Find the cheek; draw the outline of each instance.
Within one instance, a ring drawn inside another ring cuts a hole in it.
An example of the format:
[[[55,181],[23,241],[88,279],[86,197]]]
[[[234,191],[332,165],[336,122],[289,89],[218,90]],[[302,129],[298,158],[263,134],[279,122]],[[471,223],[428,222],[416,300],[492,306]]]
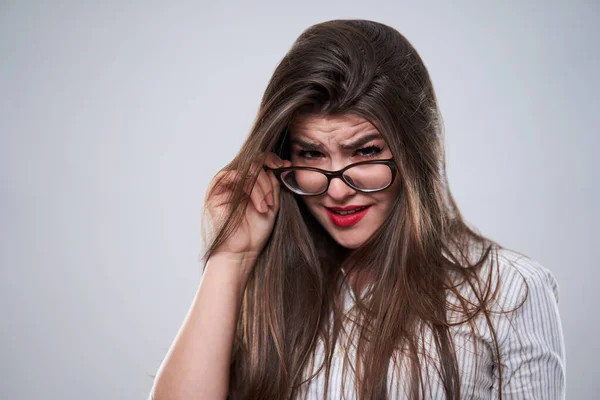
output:
[[[394,185],[387,190],[378,194],[377,196],[373,196],[372,198],[375,204],[379,206],[379,212],[387,215],[395,203],[397,199],[400,194],[400,189],[398,185]]]

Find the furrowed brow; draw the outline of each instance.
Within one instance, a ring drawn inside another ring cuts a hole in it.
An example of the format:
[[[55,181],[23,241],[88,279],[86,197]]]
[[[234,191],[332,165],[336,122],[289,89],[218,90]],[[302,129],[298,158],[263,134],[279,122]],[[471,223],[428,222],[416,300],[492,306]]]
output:
[[[299,139],[291,139],[290,142],[291,143],[308,150],[322,150],[323,148],[322,144],[310,142],[297,138]]]
[[[340,144],[339,147],[342,150],[354,150],[358,149],[367,143],[373,140],[377,139],[381,139],[383,137],[378,133],[370,133],[358,139],[353,142],[345,144]],[[323,144],[310,142],[299,138],[295,139],[291,139],[290,142],[305,149],[310,150],[323,150],[324,148]]]
[[[371,141],[376,139],[380,139],[383,137],[378,133],[372,133],[365,135],[358,139],[353,142],[346,144],[340,144],[340,149],[345,150],[354,150],[358,149],[366,144]]]

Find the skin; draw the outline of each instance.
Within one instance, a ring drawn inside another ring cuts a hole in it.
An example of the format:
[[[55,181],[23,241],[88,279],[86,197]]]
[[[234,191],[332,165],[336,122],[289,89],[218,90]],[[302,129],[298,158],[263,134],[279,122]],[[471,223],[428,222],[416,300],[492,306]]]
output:
[[[400,189],[400,181],[397,176],[392,185],[385,190],[373,193],[363,193],[353,189],[340,179],[332,179],[327,192],[318,196],[303,196],[302,199],[312,214],[339,244],[347,248],[356,248],[363,244],[382,224],[390,212]],[[387,159],[393,157],[383,138],[373,140],[363,145],[361,149],[375,145],[383,150],[378,154],[372,150],[341,150],[338,144],[352,142],[367,134],[379,131],[371,123],[358,116],[348,114],[341,116],[306,116],[296,120],[290,127],[289,138],[293,142],[295,138],[323,145],[323,151],[312,151],[301,156],[297,152],[306,149],[292,143],[291,165],[312,166],[332,171],[341,169],[351,163],[374,159]],[[332,223],[324,207],[347,206],[349,205],[372,206],[361,221],[350,227],[340,227]]]
[[[312,166],[332,171],[341,169],[349,164],[361,161],[375,159],[390,159],[392,155],[383,138],[375,139],[361,146],[361,150],[343,150],[339,148],[340,143],[350,143],[370,133],[379,132],[376,128],[366,120],[356,115],[347,114],[339,116],[322,116],[310,115],[297,118],[290,126],[289,136],[292,143],[291,165]],[[356,248],[362,245],[383,223],[389,214],[400,191],[400,181],[398,175],[390,187],[382,191],[371,193],[363,193],[353,189],[340,179],[331,180],[328,191],[318,196],[303,196],[302,198],[308,209],[337,243],[347,248]],[[348,205],[371,206],[364,218],[355,225],[348,227],[341,227],[334,224],[328,215],[325,207],[348,206]],[[311,150],[303,155],[297,153],[307,149],[293,143],[297,139],[323,145],[321,150]],[[379,154],[372,149],[364,149],[373,145],[383,149]],[[362,288],[362,283],[356,286]]]
[[[154,398],[226,398],[229,382],[229,372],[233,339],[245,285],[249,274],[272,229],[279,206],[280,186],[272,171],[261,168],[255,185],[251,188],[245,188],[251,199],[242,223],[234,234],[214,252],[208,261],[194,301],[180,330],[158,372],[153,391]],[[302,198],[310,211],[338,243],[349,248],[359,247],[383,223],[399,191],[399,178],[387,190],[369,194],[355,191],[339,179],[333,179],[327,192],[322,195]],[[275,153],[268,152],[263,164],[270,169],[295,165],[312,165],[330,170],[338,170],[351,163],[368,159],[372,159],[359,152],[339,149],[338,144],[356,140],[365,134],[377,131],[371,124],[355,116],[348,115],[341,117],[315,118],[304,118],[291,128],[290,136],[323,144],[321,157],[309,160],[293,155],[291,160],[280,160]],[[324,206],[344,206],[349,205],[373,205],[366,216],[356,225],[344,228],[334,225],[326,214]],[[227,189],[217,188],[206,200],[212,221],[219,225],[222,221],[222,217],[230,212]],[[225,177],[225,181],[235,182],[244,179],[235,171],[222,171],[211,181],[210,189],[214,188],[218,178]],[[362,145],[362,149],[375,144],[384,150],[374,158],[388,158],[392,156],[381,138]],[[358,283],[350,276],[350,283],[356,292],[360,292],[366,283]]]

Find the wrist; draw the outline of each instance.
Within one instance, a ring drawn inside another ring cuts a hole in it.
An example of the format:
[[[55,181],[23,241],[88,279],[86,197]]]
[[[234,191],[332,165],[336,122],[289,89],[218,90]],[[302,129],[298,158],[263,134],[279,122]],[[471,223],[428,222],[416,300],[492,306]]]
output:
[[[256,262],[258,255],[253,255],[245,253],[215,252],[208,259],[205,269],[215,269],[230,276],[233,279],[240,282],[243,286]]]
[[[219,260],[219,262],[238,267],[252,267],[258,258],[258,254],[244,253],[238,253],[223,251],[215,251],[209,258],[209,260]]]

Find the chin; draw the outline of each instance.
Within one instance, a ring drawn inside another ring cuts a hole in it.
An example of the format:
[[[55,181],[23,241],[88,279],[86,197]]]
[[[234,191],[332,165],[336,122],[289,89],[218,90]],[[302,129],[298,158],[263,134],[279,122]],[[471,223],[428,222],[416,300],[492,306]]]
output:
[[[338,242],[342,247],[349,249],[355,249],[361,246],[363,242],[355,244],[346,244]]]
[[[335,232],[328,231],[330,235],[337,243],[343,247],[350,249],[355,249],[359,247],[365,243],[368,238],[366,235],[358,233],[346,232],[345,233]]]

